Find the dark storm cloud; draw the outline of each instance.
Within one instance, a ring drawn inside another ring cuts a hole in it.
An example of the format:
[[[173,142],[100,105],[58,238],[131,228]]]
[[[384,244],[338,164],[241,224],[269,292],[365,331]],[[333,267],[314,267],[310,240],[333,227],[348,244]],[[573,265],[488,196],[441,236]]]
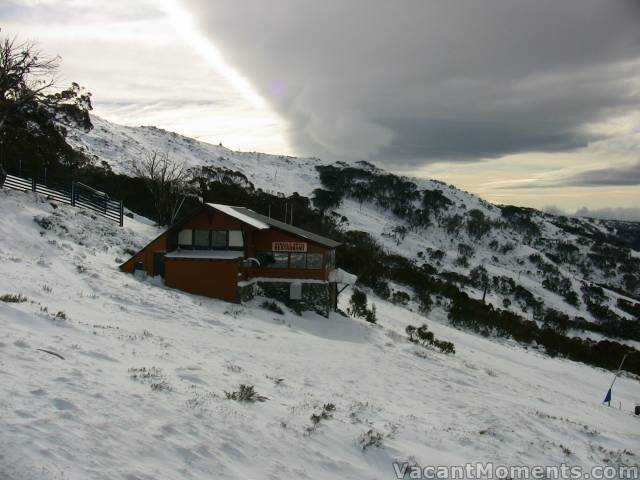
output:
[[[243,0],[183,0],[203,28],[229,59],[288,120],[292,144],[305,153],[364,158],[395,164],[413,165],[445,159],[466,161],[520,152],[572,150],[596,139],[584,126],[640,108],[640,101],[632,83],[640,79],[640,3],[636,0],[537,0],[533,1],[491,0],[404,1],[362,0],[319,2],[312,0]]]
[[[593,137],[560,126],[556,129],[550,127],[548,123],[533,129],[530,124],[513,124],[484,121],[480,119],[476,120],[465,120],[405,118],[394,121],[381,120],[381,124],[396,133],[396,137],[380,151],[383,158],[396,158],[398,162],[418,162],[426,158],[436,159],[449,158],[467,159],[495,157],[515,152],[526,151],[563,151],[577,148],[589,142]]]
[[[579,174],[566,180],[563,184],[573,186],[635,186],[640,185],[640,161],[634,165],[620,168],[611,168],[591,170]]]
[[[629,187],[640,186],[640,162],[631,165],[617,166],[587,170],[571,176],[567,176],[550,180],[539,180],[524,184],[519,184],[517,188],[522,189],[556,188],[561,187]],[[515,187],[509,183],[495,188],[502,190],[510,190]]]

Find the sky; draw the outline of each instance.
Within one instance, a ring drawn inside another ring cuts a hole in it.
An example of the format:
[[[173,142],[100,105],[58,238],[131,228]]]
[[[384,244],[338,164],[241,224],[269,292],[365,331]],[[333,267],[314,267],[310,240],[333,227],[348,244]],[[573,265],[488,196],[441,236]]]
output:
[[[0,0],[1,33],[36,40],[44,51],[62,55],[61,81],[77,81],[92,91],[95,113],[114,122],[130,125],[153,125],[235,149],[318,157],[333,160],[366,160],[397,173],[444,180],[493,202],[596,213],[640,220],[640,2],[636,0],[473,0],[405,0],[399,3],[379,0],[348,0],[320,2],[309,0],[119,0]]]

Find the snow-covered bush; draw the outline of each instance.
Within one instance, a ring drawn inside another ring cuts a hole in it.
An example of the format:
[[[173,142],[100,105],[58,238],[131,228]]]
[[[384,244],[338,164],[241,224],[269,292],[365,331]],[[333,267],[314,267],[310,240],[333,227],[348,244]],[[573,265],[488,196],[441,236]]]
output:
[[[264,301],[261,305],[261,307],[277,314],[282,315],[284,314],[284,312],[280,306],[276,303],[273,301]]]
[[[367,307],[367,297],[366,293],[358,289],[354,289],[349,304],[347,311],[353,317],[365,319],[367,322],[375,324],[377,321],[375,304],[369,310]]]
[[[1,296],[0,297],[0,301],[7,303],[23,303],[27,301],[27,297],[24,296],[20,294],[5,294]]]
[[[455,345],[451,342],[438,340],[428,328],[426,324],[419,327],[408,325],[405,330],[409,337],[409,341],[413,343],[418,343],[424,346],[430,345],[436,347],[442,352],[448,354],[455,354]]]
[[[265,396],[259,395],[255,390],[254,386],[250,385],[240,384],[238,390],[230,392],[224,391],[225,395],[227,399],[238,401],[247,402],[257,402],[255,401],[263,402],[269,399]]]
[[[307,434],[310,434],[315,431],[323,420],[327,420],[333,417],[333,413],[336,408],[335,404],[331,403],[325,403],[321,408],[319,413],[313,413],[310,418],[312,425],[306,429]]]
[[[369,429],[369,430],[361,434],[358,439],[358,444],[360,448],[364,451],[371,447],[381,447],[383,438],[384,438],[382,433],[374,429]]]

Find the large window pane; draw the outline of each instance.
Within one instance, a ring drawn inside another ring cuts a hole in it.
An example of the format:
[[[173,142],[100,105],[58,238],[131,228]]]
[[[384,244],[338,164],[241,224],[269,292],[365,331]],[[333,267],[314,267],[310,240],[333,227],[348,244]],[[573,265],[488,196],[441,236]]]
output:
[[[271,266],[274,262],[274,258],[272,253],[270,252],[258,252],[256,255],[257,260],[260,262],[260,267],[266,267]]]
[[[323,255],[319,253],[308,253],[307,256],[307,268],[310,269],[322,269],[323,257]]]
[[[193,244],[192,230],[190,229],[184,229],[179,232],[178,241],[178,245],[182,247],[191,247]]]
[[[242,231],[229,231],[229,240],[228,238],[229,245],[227,245],[231,248],[240,248],[244,247],[243,237],[242,235]]]
[[[274,260],[274,262],[270,265],[272,269],[273,268],[288,268],[288,258],[289,254],[286,252],[274,252],[272,253]]]
[[[194,230],[194,246],[199,249],[206,249],[210,248],[209,237],[209,230]]]
[[[227,231],[212,231],[212,247],[216,249],[227,248]]]
[[[306,267],[306,254],[304,253],[291,253],[290,256],[290,268],[301,269],[305,269]]]

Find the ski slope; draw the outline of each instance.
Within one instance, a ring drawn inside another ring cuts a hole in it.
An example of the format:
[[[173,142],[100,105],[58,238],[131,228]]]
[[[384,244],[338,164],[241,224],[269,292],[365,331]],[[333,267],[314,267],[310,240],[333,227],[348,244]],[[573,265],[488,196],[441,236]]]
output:
[[[209,166],[230,169],[244,174],[256,187],[271,193],[281,193],[288,196],[295,192],[310,197],[314,189],[323,188],[316,167],[329,162],[311,158],[300,158],[265,154],[254,152],[237,152],[220,145],[209,144],[154,127],[133,127],[117,125],[93,115],[94,129],[89,132],[70,130],[69,141],[77,149],[82,151],[98,162],[105,162],[116,172],[128,174],[132,162],[149,152],[162,152],[190,167]],[[543,277],[536,273],[536,267],[529,260],[530,254],[545,253],[538,246],[526,244],[522,234],[506,229],[494,229],[480,240],[471,237],[461,228],[454,236],[437,223],[426,229],[411,231],[399,242],[387,235],[396,228],[406,224],[405,220],[371,203],[360,204],[347,198],[335,212],[348,220],[343,228],[368,232],[387,250],[421,262],[419,255],[428,249],[441,250],[446,253],[437,270],[453,272],[466,276],[475,267],[483,265],[491,276],[504,275],[524,286],[547,306],[573,316],[579,316],[591,321],[597,321],[583,302],[577,307],[570,305],[559,296],[543,287]],[[453,203],[445,210],[447,215],[459,214],[465,218],[472,209],[480,210],[489,220],[498,221],[501,217],[500,209],[478,197],[436,180],[412,179],[421,190],[438,190]],[[579,246],[581,256],[589,254],[589,246],[580,244],[580,236],[563,231],[552,223],[553,217],[537,212],[532,217],[541,230],[541,237],[550,242],[566,242]],[[612,283],[620,285],[622,274],[610,278],[595,270],[587,277],[573,264],[560,265],[560,274],[572,279],[573,288],[579,295],[582,282],[603,284]],[[608,308],[622,318],[633,319],[631,315],[616,306],[617,299],[622,298],[634,301],[612,290],[606,290]],[[470,258],[468,268],[457,265],[458,247],[461,243],[473,246],[474,252]],[[607,232],[606,224],[600,221],[581,219],[574,222]],[[490,248],[491,241],[496,241],[499,245],[512,244],[514,249],[506,253],[498,253]],[[532,311],[523,311],[514,303],[511,309],[523,317],[532,319]],[[489,294],[488,301],[501,309],[503,297]],[[478,297],[483,293],[467,289],[469,294]],[[358,168],[376,168],[359,163]],[[595,340],[599,335],[584,333]],[[632,252],[638,257],[640,252]]]
[[[334,314],[328,319],[309,313],[279,315],[260,308],[261,300],[241,306],[182,293],[117,271],[129,248],[135,250],[158,233],[148,222],[126,219],[124,229],[82,210],[52,204],[38,195],[0,190],[0,294],[20,294],[27,299],[22,303],[0,302],[0,479],[351,479],[395,479],[393,461],[423,465],[457,465],[475,461],[512,465],[638,465],[640,446],[640,420],[630,413],[640,394],[639,380],[624,375],[615,384],[613,408],[600,405],[613,375],[609,372],[545,355],[504,340],[488,339],[448,327],[444,311],[437,309],[427,318],[376,298],[378,326]],[[409,343],[403,330],[407,324],[420,325],[425,321],[438,338],[454,342],[457,354],[450,356]],[[226,399],[224,392],[237,389],[239,384],[252,384],[267,402],[245,403]],[[336,409],[311,430],[311,419],[328,402]]]

